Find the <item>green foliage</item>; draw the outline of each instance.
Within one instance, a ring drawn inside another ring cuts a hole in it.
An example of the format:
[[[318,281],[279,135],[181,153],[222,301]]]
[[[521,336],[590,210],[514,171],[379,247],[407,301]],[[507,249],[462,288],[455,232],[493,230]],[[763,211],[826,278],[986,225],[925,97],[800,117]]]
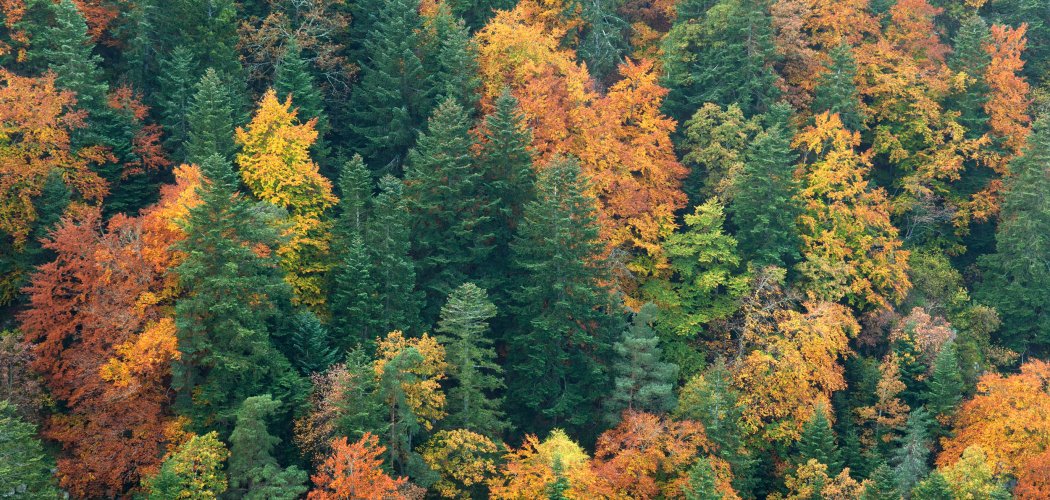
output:
[[[497,363],[488,323],[497,313],[495,306],[489,301],[486,291],[471,283],[466,283],[452,291],[442,309],[437,328],[438,339],[446,349],[446,359],[449,364],[448,377],[457,384],[448,391],[449,413],[442,424],[449,428],[461,428],[495,437],[508,427],[502,409],[503,399],[494,397],[495,392],[506,387],[503,381],[503,370]]]
[[[841,471],[843,465],[835,434],[827,417],[825,408],[821,407],[816,410],[813,415],[806,423],[803,428],[801,437],[797,445],[798,455],[795,461],[797,465],[803,465],[812,459],[828,467],[827,472],[829,476],[835,476]]]
[[[388,454],[395,470],[414,479],[419,484],[430,484],[436,480],[435,474],[415,450],[413,443],[423,429],[420,417],[414,413],[405,388],[420,382],[420,377],[416,372],[418,366],[424,363],[424,357],[416,348],[411,346],[406,348],[384,364],[377,389],[388,407]]]
[[[912,489],[911,494],[912,498],[924,500],[954,500],[955,498],[948,483],[940,473],[936,470],[930,473],[928,477],[920,482]]]
[[[414,332],[421,330],[420,314],[422,301],[421,294],[415,290],[416,277],[414,264],[409,255],[410,247],[409,215],[403,192],[403,183],[392,176],[385,176],[379,180],[379,192],[373,200],[373,212],[367,223],[365,245],[373,271],[372,275],[377,287],[376,298],[378,313],[375,328],[376,336],[395,330]]]
[[[965,387],[959,366],[956,346],[954,342],[949,340],[941,348],[935,361],[933,369],[924,397],[926,407],[934,417],[943,416],[950,416],[962,398]]]
[[[338,350],[332,347],[327,328],[313,312],[303,311],[296,315],[293,322],[290,341],[291,345],[291,360],[294,366],[304,375],[323,371],[336,362],[338,354]]]
[[[193,98],[187,118],[188,122],[188,139],[186,160],[191,163],[201,163],[213,154],[218,154],[222,159],[231,160],[235,151],[234,136],[234,112],[230,96],[223,81],[215,70],[208,68],[196,86],[196,93]]]
[[[581,8],[581,17],[584,23],[582,36],[577,48],[578,55],[586,63],[589,73],[600,81],[606,80],[615,73],[617,67],[629,51],[627,36],[630,28],[629,24],[616,9],[622,5],[621,1],[584,0],[577,3]]]
[[[861,497],[861,500],[899,500],[901,497],[896,488],[896,479],[891,468],[884,464],[875,469]]]
[[[193,57],[193,53],[186,47],[180,46],[175,48],[168,57],[160,61],[160,68],[157,103],[165,133],[165,146],[171,153],[171,158],[177,162],[184,162],[188,159],[186,149],[190,131],[190,116],[199,72],[197,64]]]
[[[347,352],[357,345],[369,341],[381,332],[374,331],[377,321],[376,283],[372,280],[372,269],[364,239],[365,224],[372,194],[372,179],[360,156],[356,155],[343,165],[339,178],[340,195],[339,216],[333,228],[333,254],[336,264],[331,272],[328,303],[331,315],[329,327],[334,345]]]
[[[319,136],[310,149],[312,158],[324,168],[330,148],[325,138],[330,126],[326,113],[322,95],[311,72],[307,61],[303,59],[301,49],[292,37],[285,46],[285,50],[276,66],[273,86],[281,103],[290,96],[298,114],[299,121],[303,123],[316,119],[315,128]]]
[[[477,107],[480,82],[477,63],[475,46],[468,29],[463,22],[450,13],[445,7],[439,5],[437,14],[432,15],[428,23],[432,26],[433,39],[426,41],[424,67],[429,68],[432,76],[436,103],[440,103],[448,99],[453,99],[470,114]]]
[[[281,440],[268,432],[268,420],[281,406],[280,401],[273,400],[269,394],[246,398],[237,413],[236,423],[230,437],[230,456],[227,470],[230,482],[230,493],[238,498],[263,500],[268,499],[293,500],[300,497],[306,490],[307,473],[294,466],[282,469],[273,455],[273,449]]]
[[[927,464],[930,453],[930,442],[927,436],[927,430],[930,425],[930,416],[923,408],[917,408],[909,415],[904,436],[901,439],[901,446],[894,451],[892,463],[894,464],[893,472],[899,492],[908,492],[928,474],[929,468]]]
[[[856,63],[852,54],[852,48],[848,45],[843,44],[831,49],[828,54],[830,58],[825,67],[826,71],[820,75],[813,93],[813,101],[809,110],[814,114],[819,114],[823,112],[838,113],[843,124],[848,130],[855,131],[864,130],[864,117],[860,107],[861,102],[855,82],[857,70]]]
[[[193,437],[181,446],[165,460],[156,476],[144,480],[143,485],[150,500],[167,500],[183,498],[206,499],[216,499],[226,491],[228,486],[227,477],[223,470],[223,465],[229,455],[227,448],[218,438],[217,433],[212,432],[207,434]]]
[[[969,80],[965,90],[957,95],[949,104],[960,112],[959,121],[966,129],[968,137],[978,137],[988,130],[987,124],[988,118],[983,108],[986,101],[987,85],[984,80],[984,74],[990,62],[990,56],[985,50],[985,46],[990,39],[990,33],[987,24],[980,16],[971,15],[963,21],[953,40],[953,51],[948,60],[949,66],[955,71],[966,73]]]
[[[50,457],[46,454],[40,441],[36,436],[35,426],[22,420],[18,415],[15,405],[5,400],[0,402],[0,496],[11,497],[37,498],[41,499],[61,497],[55,483],[52,473],[53,464]]]
[[[659,312],[655,304],[647,303],[633,317],[631,325],[625,329],[621,339],[613,344],[614,358],[612,369],[614,388],[606,404],[606,419],[613,424],[618,423],[623,411],[630,410],[661,414],[666,413],[673,409],[676,403],[674,390],[678,377],[678,366],[663,361],[657,333],[653,326]]]
[[[87,25],[83,17],[72,0],[63,0],[59,2],[52,2],[45,0],[33,0],[27,8],[31,9],[38,6],[48,10],[49,24],[38,27],[30,50],[26,53],[26,58],[32,63],[54,72],[56,77],[56,86],[76,92],[78,108],[96,113],[106,108],[106,95],[109,89],[102,70],[102,58],[94,52],[94,44],[89,35]]]
[[[716,488],[714,473],[709,460],[705,457],[700,457],[690,469],[688,482],[683,488],[684,498],[687,500],[720,500],[724,497]]]

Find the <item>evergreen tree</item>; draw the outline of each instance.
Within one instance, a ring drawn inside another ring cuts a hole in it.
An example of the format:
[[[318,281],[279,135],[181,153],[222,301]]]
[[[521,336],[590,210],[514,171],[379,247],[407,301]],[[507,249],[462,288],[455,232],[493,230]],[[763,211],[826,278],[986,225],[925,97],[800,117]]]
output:
[[[229,456],[229,452],[224,444],[218,439],[216,431],[203,435],[196,435],[183,444],[163,462],[157,475],[142,481],[148,500],[166,500],[184,498],[217,498],[227,490],[228,486],[227,476],[223,470],[223,464]]]
[[[420,136],[417,146],[410,152],[406,175],[406,199],[412,218],[413,257],[417,265],[417,285],[426,295],[424,318],[428,323],[436,316],[442,300],[456,287],[475,276],[476,270],[483,265],[490,250],[488,243],[490,235],[477,233],[476,229],[484,226],[490,200],[481,196],[482,177],[472,164],[470,125],[463,108],[451,98],[441,104],[430,119],[427,133]]]
[[[875,469],[861,497],[862,500],[899,500],[902,496],[897,492],[895,479],[892,469],[883,464]]]
[[[552,463],[552,473],[554,480],[547,485],[546,492],[548,500],[570,500],[566,493],[571,487],[568,478],[565,473],[563,462],[560,455],[554,455]]]
[[[955,498],[948,483],[940,472],[934,470],[928,477],[916,485],[911,493],[911,497],[918,500],[954,500]]]
[[[660,414],[668,412],[674,408],[676,401],[674,390],[678,377],[678,367],[672,363],[663,362],[658,337],[653,325],[659,312],[657,306],[648,302],[634,316],[631,325],[625,330],[621,339],[613,345],[615,356],[612,366],[612,372],[614,379],[614,388],[606,405],[607,412],[606,419],[613,424],[618,423],[624,410],[632,410]]]
[[[40,31],[33,34],[33,42],[25,57],[29,62],[45,68],[55,73],[57,87],[75,92],[77,96],[77,107],[95,115],[106,109],[106,94],[110,91],[101,67],[103,58],[94,53],[94,44],[88,33],[88,27],[82,15],[72,0],[63,0],[59,2],[34,1],[29,3],[46,6],[50,19],[49,25],[36,28]],[[26,8],[34,8],[33,4]]]
[[[744,259],[758,266],[775,265],[781,267],[787,267],[799,259],[799,250],[801,243],[796,226],[796,220],[801,211],[795,198],[798,186],[793,174],[797,157],[791,148],[792,132],[788,121],[789,111],[777,108],[784,119],[776,119],[750,142],[744,156],[743,170],[734,178],[733,196],[727,208],[737,229],[735,236]]]
[[[448,3],[453,15],[464,20],[466,26],[471,32],[482,28],[497,10],[508,10],[514,7],[514,3],[508,0],[451,0]]]
[[[434,68],[432,72],[435,101],[439,103],[451,98],[470,114],[477,106],[480,79],[475,47],[469,31],[461,20],[452,15],[445,6],[441,4],[437,13],[432,15],[428,23],[433,26],[433,34],[436,39],[430,42],[424,62],[424,68]]]
[[[416,4],[407,0],[381,0],[371,28],[365,35],[360,84],[352,91],[350,125],[355,136],[356,152],[368,159],[371,168],[378,173],[400,175],[409,150],[414,145],[419,126],[424,123],[434,105],[435,91],[430,77],[426,72],[417,51],[420,45],[419,35],[422,25]]]
[[[52,499],[61,498],[59,491],[55,486],[52,471],[53,464],[36,435],[35,426],[22,420],[18,415],[17,407],[8,401],[0,399],[0,496],[6,497]]]
[[[933,372],[928,383],[924,398],[927,409],[933,417],[951,415],[962,398],[964,389],[964,384],[958,361],[957,351],[954,341],[950,340],[943,344],[934,364]]]
[[[449,366],[448,377],[457,384],[448,391],[449,414],[442,423],[449,428],[461,428],[495,437],[508,427],[501,408],[503,401],[492,396],[494,392],[504,388],[502,368],[497,364],[488,323],[497,313],[495,306],[489,301],[486,291],[471,283],[465,283],[453,291],[442,308],[437,328],[438,340],[444,345]]]
[[[162,124],[166,133],[165,145],[175,162],[185,162],[187,158],[186,149],[188,145],[190,129],[190,117],[198,74],[198,68],[191,51],[187,47],[179,46],[165,59],[160,62],[159,85],[157,99]]]
[[[414,449],[414,440],[423,428],[421,420],[414,412],[406,388],[418,383],[420,379],[416,372],[416,367],[424,362],[424,356],[414,347],[408,347],[384,364],[380,377],[378,389],[388,407],[388,453],[395,470],[404,475],[410,475],[417,483],[433,473]]]
[[[173,385],[179,396],[178,408],[200,428],[219,428],[234,415],[236,408],[247,396],[265,391],[275,392],[282,401],[291,401],[303,388],[289,361],[275,348],[271,334],[277,313],[290,307],[290,292],[274,252],[259,253],[256,246],[275,247],[279,241],[272,219],[279,216],[272,208],[248,201],[236,191],[240,180],[228,161],[214,153],[200,165],[207,184],[200,191],[201,203],[190,209],[184,223],[186,238],[176,246],[186,257],[175,270],[184,293],[175,306],[178,343],[181,356],[173,365]]]
[[[824,112],[838,113],[843,124],[850,131],[862,131],[864,126],[864,118],[860,109],[861,101],[855,82],[857,71],[856,63],[853,57],[852,49],[849,45],[843,44],[831,49],[828,54],[829,58],[823,73],[818,77],[816,86],[813,93],[813,101],[809,109],[816,115]]]
[[[230,96],[223,81],[215,70],[208,68],[198,83],[188,116],[188,129],[187,162],[200,164],[212,154],[218,154],[222,159],[231,160],[235,151],[234,136],[234,112]]]
[[[301,49],[294,38],[290,38],[285,47],[285,51],[277,63],[273,85],[279,100],[283,103],[290,95],[297,110],[299,120],[304,123],[310,120],[317,120],[314,127],[318,134],[318,138],[311,148],[311,157],[324,169],[330,149],[325,139],[330,127],[323,100],[307,61],[303,59]]]
[[[304,376],[323,371],[336,362],[339,352],[331,346],[327,329],[313,312],[304,311],[297,314],[293,322],[291,337],[292,362]]]
[[[928,474],[929,468],[927,464],[930,454],[929,441],[927,437],[927,429],[930,424],[929,414],[923,408],[917,408],[909,415],[905,433],[901,440],[901,446],[894,451],[893,460],[894,465],[893,474],[896,478],[896,484],[899,492],[910,492],[920,480]]]
[[[331,315],[330,328],[334,344],[345,352],[383,332],[376,331],[378,316],[376,297],[376,284],[372,278],[373,271],[364,239],[365,222],[372,189],[372,179],[360,156],[356,155],[342,168],[339,180],[339,187],[342,195],[339,202],[340,214],[333,229],[333,254],[336,264],[332,271],[328,302]]]
[[[522,222],[512,247],[516,265],[522,274],[513,311],[518,330],[508,340],[508,389],[518,426],[528,432],[563,425],[591,432],[598,405],[606,393],[607,381],[602,361],[608,358],[612,317],[608,313],[611,295],[602,285],[601,248],[596,221],[594,200],[585,196],[586,188],[577,163],[572,159],[557,158],[541,171],[536,185],[537,198],[526,204]]]
[[[687,500],[720,500],[724,497],[716,488],[714,472],[709,461],[706,457],[700,457],[690,470],[688,483],[683,488],[684,498]]]
[[[617,10],[623,3],[617,1],[587,0],[579,3],[584,27],[577,51],[581,59],[586,63],[589,73],[599,81],[603,81],[613,74],[629,50],[627,35],[630,28],[629,23],[622,18]]]
[[[293,500],[299,498],[306,490],[307,473],[295,466],[282,469],[273,455],[273,449],[281,440],[268,432],[268,420],[281,406],[280,401],[273,400],[269,394],[246,398],[237,413],[236,423],[230,437],[230,456],[227,470],[229,477],[229,493],[238,498],[261,500],[267,499],[282,500]]]
[[[963,20],[953,40],[953,51],[946,62],[953,71],[965,73],[967,77],[966,88],[961,92],[954,94],[947,105],[960,113],[958,122],[965,127],[967,137],[977,138],[988,131],[987,123],[988,117],[984,110],[988,88],[984,80],[984,75],[991,59],[985,49],[990,37],[989,29],[986,22],[976,13]]]
[[[1011,162],[1010,169],[1013,174],[1003,199],[999,225],[996,231],[996,253],[980,257],[979,262],[984,271],[983,280],[978,287],[978,297],[996,308],[1002,319],[1000,341],[1007,347],[1022,352],[1030,349],[1045,352],[1050,348],[1050,269],[1045,264],[1045,257],[1050,254],[1050,241],[1044,236],[1050,233],[1050,178],[1047,174],[1047,166],[1050,162],[1050,119],[1043,117],[1035,125],[1024,154]]]
[[[373,273],[372,277],[377,286],[376,301],[378,308],[376,334],[398,330],[418,332],[421,328],[421,294],[415,290],[415,268],[409,254],[411,244],[407,205],[404,199],[402,182],[391,176],[385,176],[379,180],[379,192],[373,200],[373,210],[367,224],[365,245]]]
[[[835,434],[827,417],[825,407],[820,407],[815,411],[813,416],[807,421],[803,428],[801,437],[798,443],[798,456],[796,460],[797,465],[806,464],[811,458],[828,467],[827,472],[829,476],[836,476],[842,469],[841,455],[836,440]]]
[[[688,119],[704,102],[712,102],[723,106],[736,103],[749,116],[764,112],[777,98],[776,75],[772,68],[776,55],[773,39],[772,19],[761,0],[719,0],[699,19],[679,15],[663,42],[664,85],[670,90],[664,104],[664,111],[681,123]]]
[[[72,202],[72,192],[64,181],[62,173],[58,170],[52,170],[41,190],[41,194],[32,201],[37,217],[32,226],[30,236],[23,245],[19,246],[9,237],[0,238],[0,304],[16,303],[21,297],[20,292],[36,267],[53,259],[53,252],[44,248],[41,243],[58,223]]]
[[[164,3],[165,15],[159,17],[157,24],[159,43],[169,46],[183,45],[189,49],[202,68],[213,68],[220,74],[230,77],[232,81],[243,80],[237,48],[238,40],[237,30],[241,22],[238,18],[238,7],[235,0],[171,0]]]

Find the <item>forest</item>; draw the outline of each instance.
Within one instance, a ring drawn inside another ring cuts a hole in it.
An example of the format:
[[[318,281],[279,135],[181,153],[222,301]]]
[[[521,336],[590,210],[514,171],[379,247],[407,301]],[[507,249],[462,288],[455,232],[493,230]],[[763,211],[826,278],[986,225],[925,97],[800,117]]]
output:
[[[950,500],[1050,499],[1050,3],[1046,0],[0,0],[0,497],[35,499],[421,499]]]

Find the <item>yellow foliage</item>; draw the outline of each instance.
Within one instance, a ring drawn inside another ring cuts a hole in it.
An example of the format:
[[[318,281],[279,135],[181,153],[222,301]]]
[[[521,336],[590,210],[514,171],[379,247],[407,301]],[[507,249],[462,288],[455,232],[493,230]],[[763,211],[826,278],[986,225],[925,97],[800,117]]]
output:
[[[382,376],[386,363],[398,356],[401,352],[410,347],[416,349],[423,358],[423,362],[412,369],[413,374],[419,377],[418,381],[410,384],[406,383],[403,387],[409,405],[415,414],[423,420],[423,426],[429,431],[434,423],[446,415],[445,408],[446,399],[439,382],[445,377],[447,369],[444,347],[434,338],[425,333],[420,338],[405,338],[401,331],[392,331],[385,338],[380,340],[377,346],[377,352],[373,367],[377,380]]]
[[[464,429],[437,432],[424,447],[421,453],[424,461],[442,477],[433,487],[441,497],[467,499],[471,498],[469,489],[473,486],[481,484],[496,473],[495,459],[501,447],[484,436]]]

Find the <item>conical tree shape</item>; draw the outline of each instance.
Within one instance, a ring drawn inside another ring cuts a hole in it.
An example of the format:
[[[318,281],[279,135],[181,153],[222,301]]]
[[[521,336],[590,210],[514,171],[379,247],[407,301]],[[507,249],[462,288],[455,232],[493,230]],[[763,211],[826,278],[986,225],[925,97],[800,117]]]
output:
[[[897,491],[892,469],[884,464],[876,468],[869,479],[869,483],[866,487],[861,497],[862,500],[900,500],[901,496]]]
[[[494,392],[504,388],[503,370],[497,363],[488,323],[496,314],[496,308],[489,300],[486,292],[472,283],[466,283],[455,289],[442,308],[437,328],[438,339],[445,347],[449,378],[457,384],[448,391],[449,415],[442,423],[449,428],[462,428],[495,437],[508,427],[501,408],[503,400],[493,397]]]
[[[63,0],[56,3],[48,3],[49,14],[53,17],[52,24],[44,27],[34,37],[32,47],[26,55],[28,60],[55,73],[57,87],[70,90],[77,94],[77,107],[93,114],[106,110],[106,95],[109,90],[101,67],[103,58],[94,53],[94,43],[88,33],[88,26],[73,0]]]
[[[176,162],[185,162],[187,158],[186,149],[188,145],[190,124],[189,118],[195,93],[195,87],[199,77],[197,64],[190,50],[180,45],[168,57],[160,62],[159,86],[157,99],[163,127],[166,133],[165,146],[171,153],[171,159]]]
[[[235,149],[234,138],[234,112],[230,96],[226,90],[226,86],[215,70],[208,68],[196,86],[196,93],[193,98],[188,116],[188,143],[186,147],[186,162],[200,164],[212,154],[217,154],[223,159],[232,160]]]
[[[829,51],[830,58],[826,65],[826,69],[817,80],[817,85],[813,93],[813,101],[810,107],[811,112],[815,114],[826,112],[833,114],[838,113],[844,126],[851,131],[863,131],[864,121],[860,110],[861,102],[855,82],[857,68],[852,53],[852,48],[847,45],[839,45]]]
[[[395,330],[417,333],[422,330],[420,315],[422,298],[415,288],[416,277],[415,268],[409,254],[411,244],[407,205],[404,199],[402,182],[391,176],[385,176],[379,180],[379,192],[373,200],[373,210],[367,224],[365,246],[374,273],[372,277],[377,286],[376,301],[378,308],[376,336]]]
[[[676,401],[674,390],[678,377],[678,367],[671,363],[664,362],[657,333],[653,326],[658,314],[658,308],[652,303],[645,305],[635,314],[631,324],[624,332],[620,340],[613,344],[615,356],[612,367],[612,374],[614,378],[614,388],[606,406],[607,412],[606,418],[609,422],[618,423],[623,411],[629,410],[660,414],[668,412],[675,407]]]
[[[308,65],[307,61],[302,58],[301,49],[293,37],[286,45],[284,53],[277,63],[273,86],[279,99],[283,101],[291,98],[296,107],[299,119],[303,122],[314,120],[318,138],[311,148],[312,157],[321,165],[325,165],[330,150],[325,137],[330,128],[322,96]]]
[[[893,472],[899,492],[909,492],[923,478],[928,474],[929,470],[927,463],[930,453],[927,429],[930,424],[930,416],[924,409],[919,408],[911,412],[909,416],[905,433],[901,440],[901,447],[894,451],[893,461],[894,466]]]
[[[716,488],[714,472],[709,461],[706,457],[700,457],[690,470],[688,483],[683,488],[684,498],[687,500],[720,500],[724,497]]]
[[[322,372],[338,360],[337,350],[332,347],[327,329],[321,322],[316,315],[307,311],[298,314],[293,321],[291,336],[291,361],[303,375]]]
[[[934,470],[926,479],[922,481],[912,490],[911,495],[913,499],[930,500],[954,500],[955,498],[949,485],[940,472]]]
[[[941,348],[935,361],[933,372],[929,379],[923,398],[929,411],[933,417],[950,416],[962,398],[965,387],[959,365],[957,351],[954,341],[947,341]]]
[[[277,500],[293,500],[300,497],[306,490],[307,473],[295,466],[281,468],[273,454],[274,448],[281,440],[270,434],[268,428],[268,421],[279,409],[281,405],[280,401],[275,400],[268,394],[246,398],[237,412],[236,423],[230,437],[230,456],[227,469],[229,477],[229,492],[239,498],[258,500],[270,499]]]
[[[331,273],[328,302],[331,316],[330,326],[334,343],[345,352],[364,342],[369,342],[383,332],[376,331],[379,315],[378,310],[376,284],[372,278],[373,271],[364,239],[365,226],[371,198],[372,180],[360,156],[355,155],[342,169],[339,179],[341,196],[339,204],[340,214],[333,228],[333,260],[335,264]]]
[[[434,68],[432,76],[436,102],[442,102],[447,99],[453,99],[470,114],[477,106],[480,83],[476,51],[470,33],[461,21],[450,13],[444,4],[438,4],[438,12],[430,15],[428,21],[432,28],[435,39],[429,42],[428,57],[424,62],[425,68]]]
[[[834,432],[827,417],[825,408],[821,407],[817,409],[812,417],[806,423],[803,428],[801,437],[798,443],[798,457],[795,463],[806,464],[811,458],[828,467],[827,472],[829,476],[837,475],[842,468],[842,462]]]

